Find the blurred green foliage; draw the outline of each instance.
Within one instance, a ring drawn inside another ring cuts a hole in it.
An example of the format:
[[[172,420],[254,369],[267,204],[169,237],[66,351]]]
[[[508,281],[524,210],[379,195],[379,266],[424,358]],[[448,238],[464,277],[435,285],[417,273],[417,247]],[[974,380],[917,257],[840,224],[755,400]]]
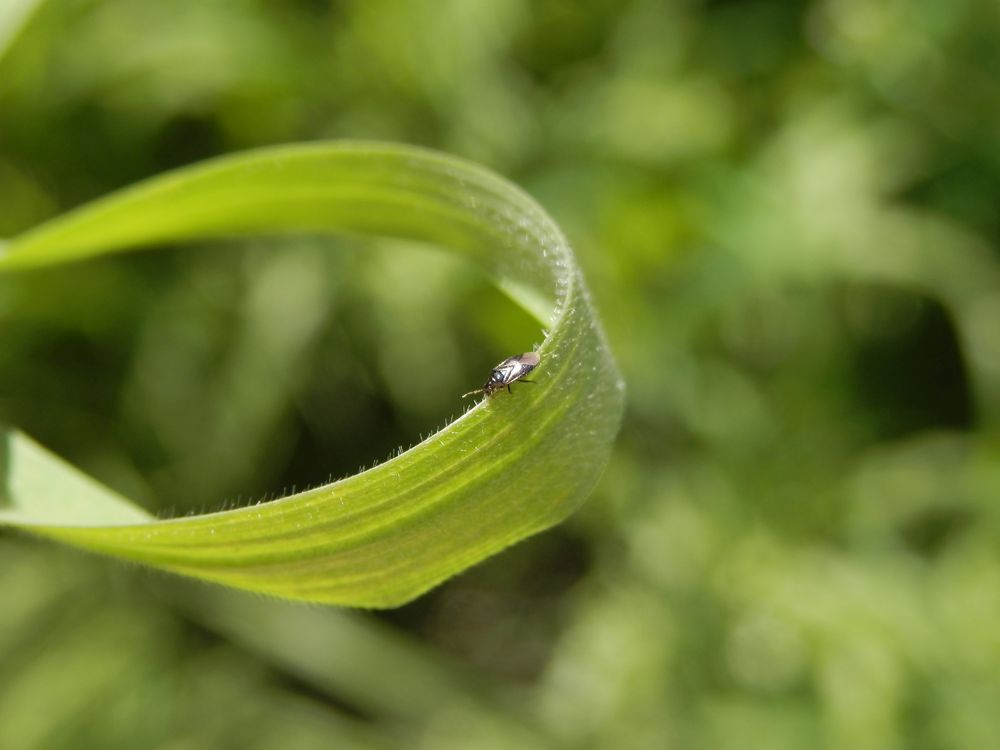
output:
[[[140,178],[209,156],[264,144],[343,137],[380,138],[426,144],[481,161],[524,185],[555,215],[574,242],[628,381],[630,402],[617,452],[597,494],[570,524],[509,551],[408,607],[378,618],[239,597],[4,534],[0,545],[0,747],[205,747],[986,748],[1000,736],[1000,365],[1000,13],[992,0],[636,0],[632,2],[217,0],[6,0],[0,4],[0,235],[6,236]],[[0,284],[0,414],[104,481],[162,513],[185,513],[266,496],[355,471],[444,422],[493,362],[538,340],[532,320],[468,270],[425,250],[306,238],[230,242],[222,253],[171,249],[5,279]]]

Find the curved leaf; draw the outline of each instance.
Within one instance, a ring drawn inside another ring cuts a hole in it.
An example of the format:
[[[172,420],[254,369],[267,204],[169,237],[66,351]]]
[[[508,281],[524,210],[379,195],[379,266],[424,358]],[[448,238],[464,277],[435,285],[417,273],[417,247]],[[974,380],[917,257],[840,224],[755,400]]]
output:
[[[226,158],[161,176],[65,215],[10,241],[0,252],[0,272],[11,272],[79,260],[161,242],[234,234],[291,231],[356,232],[434,242],[479,264],[501,283],[531,299],[548,301],[549,333],[541,346],[536,388],[483,401],[448,426],[402,454],[370,470],[320,488],[246,508],[177,519],[156,520],[64,464],[20,434],[10,434],[0,456],[0,522],[81,547],[187,575],[288,598],[369,607],[398,605],[506,546],[563,520],[584,500],[605,465],[623,406],[623,385],[595,316],[573,255],[559,229],[529,196],[492,174],[460,160],[410,147],[352,143],[273,148]]]

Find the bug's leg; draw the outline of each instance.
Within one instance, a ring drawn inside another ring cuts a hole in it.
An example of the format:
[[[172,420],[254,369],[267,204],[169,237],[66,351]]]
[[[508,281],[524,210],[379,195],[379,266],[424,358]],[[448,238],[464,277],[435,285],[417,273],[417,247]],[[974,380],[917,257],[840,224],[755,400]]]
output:
[[[508,391],[509,393],[513,393],[512,392],[510,384],[507,385]]]
[[[518,382],[524,383],[537,384],[536,381],[533,381],[524,379],[520,379]]]

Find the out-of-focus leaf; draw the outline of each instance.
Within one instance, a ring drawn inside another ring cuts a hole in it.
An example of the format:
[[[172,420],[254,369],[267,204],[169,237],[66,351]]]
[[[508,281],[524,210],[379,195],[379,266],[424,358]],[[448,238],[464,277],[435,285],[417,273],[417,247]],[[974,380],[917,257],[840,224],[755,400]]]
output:
[[[5,0],[0,6],[0,59],[2,59],[8,48],[36,8],[41,4],[41,0]]]

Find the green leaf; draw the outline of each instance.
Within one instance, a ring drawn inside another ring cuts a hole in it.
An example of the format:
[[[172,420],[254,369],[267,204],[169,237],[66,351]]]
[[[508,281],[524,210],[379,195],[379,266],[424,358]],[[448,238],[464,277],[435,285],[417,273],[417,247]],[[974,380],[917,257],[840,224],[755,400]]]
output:
[[[152,179],[46,223],[0,247],[0,272],[25,271],[165,242],[235,234],[316,231],[351,232],[432,242],[477,264],[536,311],[544,300],[548,333],[541,347],[536,387],[485,399],[454,422],[401,455],[342,481],[252,507],[159,521],[60,461],[19,433],[10,433],[0,445],[0,522],[73,545],[186,575],[287,598],[366,607],[396,606],[507,546],[562,521],[585,500],[606,463],[622,412],[624,389],[570,249],[559,229],[533,200],[511,184],[467,162],[416,148],[362,143],[280,147],[228,157]]]
[[[0,5],[0,59],[2,59],[13,42],[40,4],[40,0],[5,0]]]

